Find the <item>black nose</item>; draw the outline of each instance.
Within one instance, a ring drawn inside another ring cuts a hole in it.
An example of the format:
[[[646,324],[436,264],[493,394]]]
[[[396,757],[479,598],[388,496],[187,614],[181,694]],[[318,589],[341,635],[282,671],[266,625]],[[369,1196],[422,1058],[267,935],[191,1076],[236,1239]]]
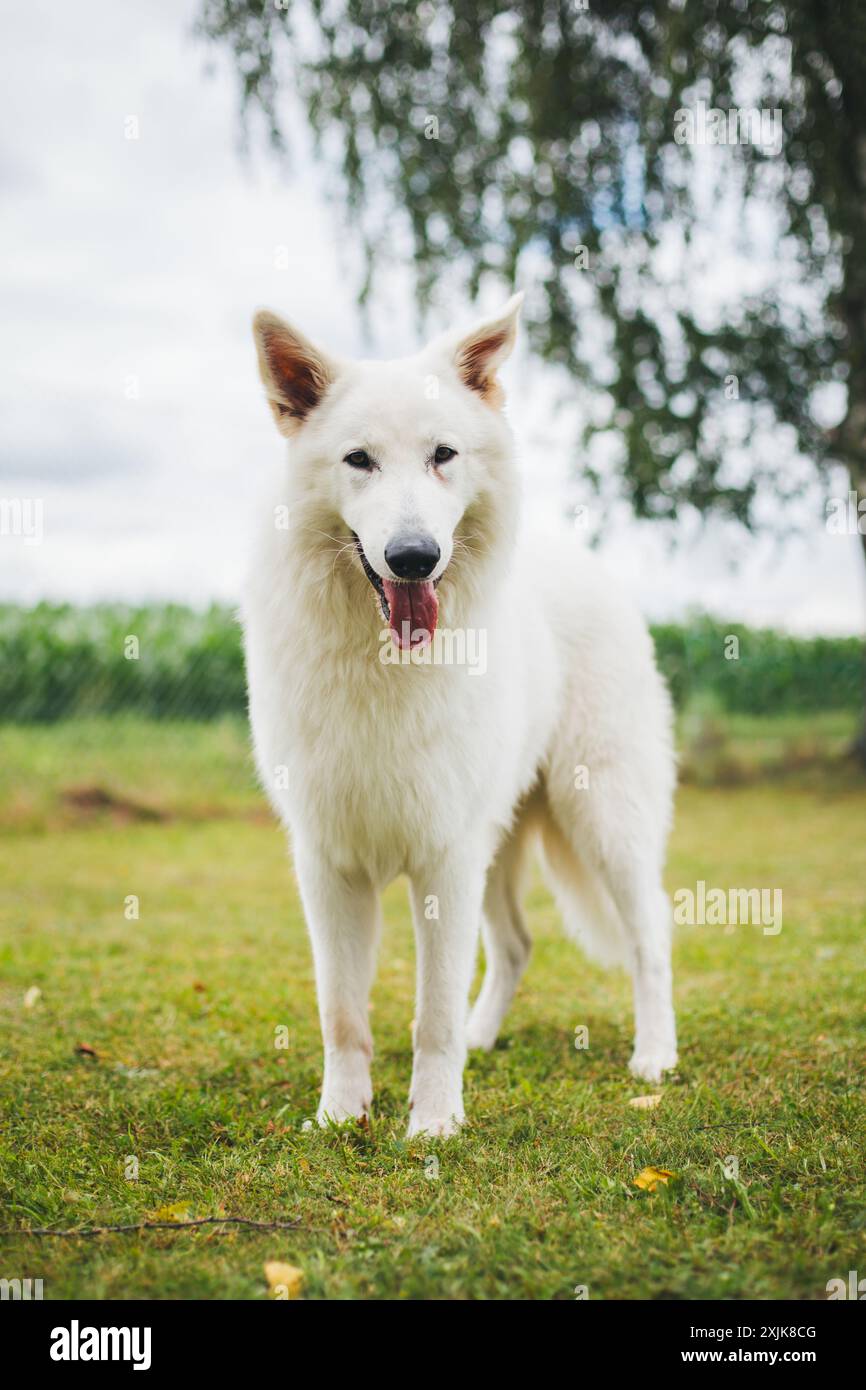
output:
[[[440,557],[440,548],[433,537],[422,533],[400,533],[391,539],[387,544],[384,552],[386,561],[393,574],[402,580],[419,580],[427,578],[432,572]]]

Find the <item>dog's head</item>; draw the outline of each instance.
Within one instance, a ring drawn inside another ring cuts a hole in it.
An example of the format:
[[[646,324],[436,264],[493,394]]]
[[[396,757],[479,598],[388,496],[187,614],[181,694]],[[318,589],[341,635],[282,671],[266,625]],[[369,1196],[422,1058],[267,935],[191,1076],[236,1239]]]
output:
[[[438,618],[440,580],[445,593],[458,572],[484,560],[485,549],[511,532],[514,493],[510,434],[502,412],[502,392],[495,373],[513,347],[522,295],[515,295],[498,315],[484,320],[468,332],[442,335],[415,357],[387,362],[345,362],[320,351],[297,330],[268,310],[257,312],[253,324],[262,380],[279,431],[292,441],[293,494],[302,501],[303,525],[340,546],[346,541],[354,562],[368,579],[397,645],[423,645],[431,639]]]

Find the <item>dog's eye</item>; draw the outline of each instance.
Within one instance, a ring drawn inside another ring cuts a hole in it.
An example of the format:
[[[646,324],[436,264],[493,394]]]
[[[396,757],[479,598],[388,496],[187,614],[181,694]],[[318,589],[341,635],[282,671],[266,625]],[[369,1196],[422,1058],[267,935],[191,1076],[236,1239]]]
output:
[[[344,462],[355,468],[369,470],[374,466],[373,461],[366,451],[358,449],[349,453],[344,457]]]
[[[434,454],[433,461],[435,465],[443,465],[456,456],[457,451],[449,446],[439,445],[436,449]]]

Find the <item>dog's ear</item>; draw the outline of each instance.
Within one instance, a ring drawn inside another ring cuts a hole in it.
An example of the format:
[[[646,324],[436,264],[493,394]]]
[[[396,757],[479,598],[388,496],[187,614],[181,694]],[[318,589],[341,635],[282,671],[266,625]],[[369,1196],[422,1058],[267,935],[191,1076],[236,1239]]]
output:
[[[258,357],[260,374],[265,387],[268,402],[280,433],[287,437],[293,434],[316,406],[337,374],[337,365],[317,349],[297,330],[272,312],[263,309],[254,314],[253,331]]]
[[[512,297],[498,314],[481,322],[472,330],[458,339],[454,348],[454,360],[459,376],[466,386],[478,394],[491,407],[498,408],[503,404],[504,396],[496,375],[497,368],[509,357],[516,340],[517,325],[524,292],[519,292]]]

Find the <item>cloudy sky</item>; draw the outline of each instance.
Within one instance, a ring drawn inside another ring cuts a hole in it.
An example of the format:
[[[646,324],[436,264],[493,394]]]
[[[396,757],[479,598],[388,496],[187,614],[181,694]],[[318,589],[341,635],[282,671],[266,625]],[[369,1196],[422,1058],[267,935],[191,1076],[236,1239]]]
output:
[[[39,545],[20,535],[0,535],[0,600],[170,598],[197,604],[237,596],[250,515],[284,447],[262,402],[249,330],[251,309],[263,303],[284,313],[338,353],[391,356],[418,346],[409,282],[398,268],[386,275],[365,332],[354,300],[358,261],[349,232],[323,194],[324,177],[309,149],[301,119],[294,120],[291,168],[279,168],[254,145],[249,158],[240,154],[235,83],[226,62],[192,37],[195,3],[163,0],[132,7],[96,0],[81,8],[37,0],[5,13],[1,64],[6,116],[0,129],[2,352],[0,379],[0,498],[41,503],[44,530]],[[736,538],[713,524],[672,551],[661,534],[616,512],[603,518],[602,555],[633,588],[650,617],[676,617],[693,608],[804,631],[862,631],[866,625],[866,585],[856,537],[828,534],[817,508],[790,517],[792,536],[785,542]],[[552,516],[579,498],[567,433],[550,414],[551,384],[545,370],[520,353],[504,372],[530,510]],[[443,304],[429,331],[472,316],[472,305]]]

